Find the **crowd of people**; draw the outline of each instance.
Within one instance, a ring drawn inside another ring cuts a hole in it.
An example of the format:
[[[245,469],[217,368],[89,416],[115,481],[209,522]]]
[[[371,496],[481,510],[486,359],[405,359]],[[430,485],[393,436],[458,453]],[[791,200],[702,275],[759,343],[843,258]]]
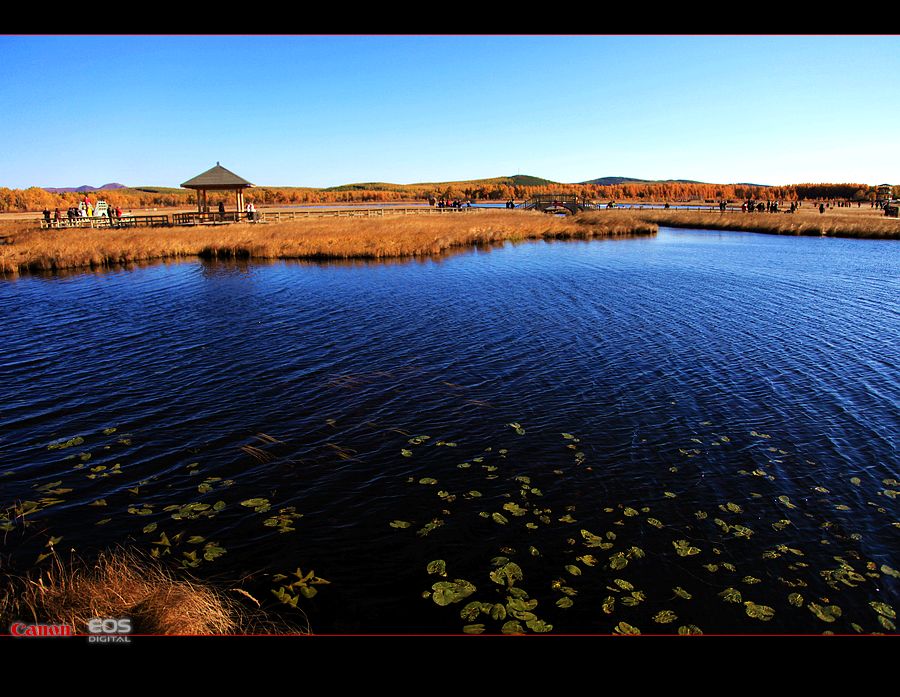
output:
[[[430,206],[434,206],[438,208],[453,208],[460,209],[464,205],[467,207],[471,207],[471,201],[469,200],[463,201],[458,198],[450,200],[444,198],[436,199],[433,197],[429,197],[428,201]]]
[[[77,219],[94,218],[108,218],[111,226],[115,224],[116,220],[122,217],[122,207],[113,207],[100,200],[95,203],[86,195],[77,206],[71,206],[67,209],[65,218],[70,222]],[[49,226],[52,221],[58,226],[63,218],[60,208],[56,207],[52,214],[48,208],[43,209],[43,219]]]

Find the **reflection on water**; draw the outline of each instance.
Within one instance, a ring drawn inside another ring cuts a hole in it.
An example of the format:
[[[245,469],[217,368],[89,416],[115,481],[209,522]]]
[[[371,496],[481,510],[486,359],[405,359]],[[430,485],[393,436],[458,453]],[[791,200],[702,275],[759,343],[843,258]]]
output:
[[[202,577],[247,579],[245,588],[277,611],[296,612],[283,602],[295,597],[317,631],[534,631],[751,632],[892,631],[900,548],[897,347],[900,328],[898,247],[878,242],[663,230],[655,238],[523,243],[456,251],[438,258],[389,261],[165,262],[109,271],[20,278],[0,283],[4,320],[0,328],[0,481],[4,560],[18,568],[30,567],[57,537],[82,552],[129,540]],[[298,567],[328,581],[312,590],[290,574]]]

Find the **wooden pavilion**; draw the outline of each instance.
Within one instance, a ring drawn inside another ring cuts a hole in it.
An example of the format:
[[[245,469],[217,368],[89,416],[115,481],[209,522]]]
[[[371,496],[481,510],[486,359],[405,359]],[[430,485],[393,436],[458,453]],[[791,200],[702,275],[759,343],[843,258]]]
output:
[[[244,210],[244,189],[254,185],[223,167],[217,162],[216,166],[183,183],[181,187],[197,190],[198,213],[209,214],[209,208],[207,192],[212,190],[219,191],[233,191],[235,195],[236,211],[239,217]]]

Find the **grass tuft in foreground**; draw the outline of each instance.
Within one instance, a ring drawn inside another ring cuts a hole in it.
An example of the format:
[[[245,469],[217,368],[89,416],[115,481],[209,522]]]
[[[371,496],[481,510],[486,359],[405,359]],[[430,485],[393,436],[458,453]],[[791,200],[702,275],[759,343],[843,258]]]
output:
[[[185,635],[213,635],[259,633],[273,634],[308,633],[308,628],[299,629],[284,626],[267,619],[260,610],[249,608],[223,591],[210,585],[176,577],[149,556],[134,550],[118,549],[103,553],[93,562],[74,558],[67,563],[57,558],[49,569],[22,577],[10,577],[4,582],[0,599],[0,625],[8,626],[14,621],[67,624],[77,633],[86,634],[89,619],[131,617],[134,634]],[[237,590],[243,596],[250,597],[245,591]]]

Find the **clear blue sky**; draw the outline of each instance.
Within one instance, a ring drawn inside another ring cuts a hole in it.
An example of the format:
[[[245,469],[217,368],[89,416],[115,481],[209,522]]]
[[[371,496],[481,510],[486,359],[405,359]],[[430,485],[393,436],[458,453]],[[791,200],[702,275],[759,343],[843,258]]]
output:
[[[652,179],[681,178],[721,183],[746,182],[773,184],[820,182],[900,183],[900,37],[483,36],[107,37],[0,36],[0,122],[4,139],[0,165],[0,187],[100,185],[114,180],[128,185],[176,186],[219,162],[257,185],[325,186],[370,181],[405,183],[472,179],[523,173],[568,183],[615,175]]]

